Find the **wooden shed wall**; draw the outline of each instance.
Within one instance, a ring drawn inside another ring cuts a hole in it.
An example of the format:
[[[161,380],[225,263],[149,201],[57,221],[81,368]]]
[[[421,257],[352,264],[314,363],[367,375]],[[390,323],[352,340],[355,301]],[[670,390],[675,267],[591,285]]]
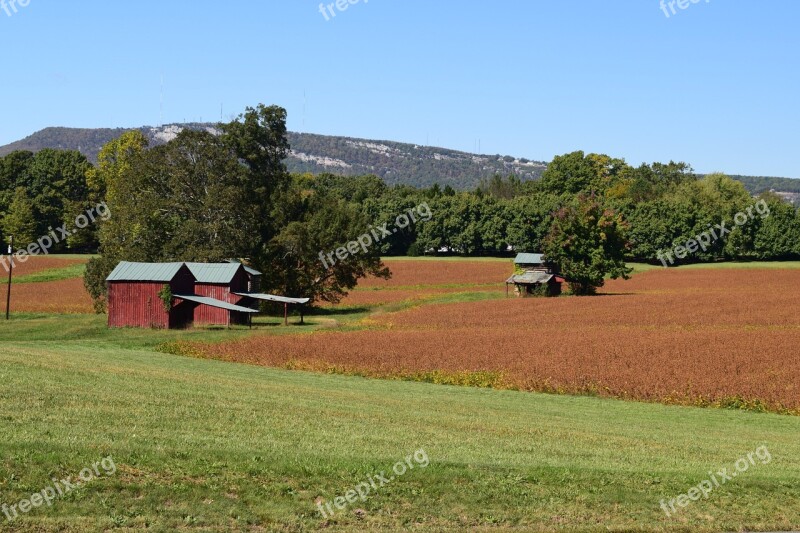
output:
[[[164,308],[163,303],[158,294],[166,284],[158,282],[110,282],[108,289],[108,318],[110,327],[170,328],[169,314]]]
[[[195,295],[213,298],[230,304],[239,305],[244,298],[235,294],[237,292],[247,292],[248,278],[245,270],[241,267],[230,284],[206,284],[196,283],[194,289]],[[241,313],[233,312],[205,305],[198,305],[194,311],[194,323],[200,325],[219,325],[238,324],[247,324],[247,316]]]
[[[192,293],[194,286],[194,278],[188,268],[184,266],[178,272],[171,282],[132,282],[126,281],[112,282],[108,283],[108,323],[110,327],[171,328],[183,328],[192,323],[193,308],[181,305],[174,307],[169,313],[165,309],[159,294],[165,285],[169,285],[173,294]]]

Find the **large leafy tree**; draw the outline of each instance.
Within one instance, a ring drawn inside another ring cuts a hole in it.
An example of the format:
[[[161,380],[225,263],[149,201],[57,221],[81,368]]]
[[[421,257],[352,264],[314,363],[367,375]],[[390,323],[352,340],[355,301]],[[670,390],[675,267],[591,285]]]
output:
[[[5,211],[9,205],[15,192],[17,187],[26,187],[30,181],[29,176],[29,168],[34,156],[33,152],[25,151],[15,151],[0,159],[0,211]]]
[[[558,195],[564,194],[575,195],[583,192],[603,193],[619,182],[624,172],[628,167],[624,160],[613,158],[603,154],[586,154],[581,150],[564,155],[555,157],[543,174],[539,186],[542,191]]]
[[[51,230],[65,223],[70,226],[77,215],[84,213],[90,206],[87,200],[87,190],[85,174],[92,166],[84,156],[76,151],[68,151],[45,149],[35,154],[24,151],[13,152],[0,160],[0,214],[7,214],[16,217],[10,210],[12,201],[24,191],[30,205],[25,207],[25,212],[30,208],[35,225],[33,234],[39,236],[48,234]],[[90,227],[55,244],[49,251],[60,252],[70,248],[92,246],[95,242],[94,227]],[[22,235],[17,235],[19,243]],[[20,205],[19,198],[16,205]]]
[[[544,241],[548,233],[553,220],[553,213],[557,211],[560,205],[559,197],[543,193],[535,193],[529,196],[520,196],[509,202],[506,207],[506,217],[508,221],[507,232],[508,243],[517,251],[524,252],[540,252],[543,248]]]
[[[299,188],[284,197],[284,207],[289,207],[296,215],[267,246],[274,267],[265,270],[265,283],[284,294],[308,297],[315,301],[339,302],[357,283],[360,278],[367,276],[387,278],[391,275],[380,259],[380,243],[363,241],[365,246],[348,250],[343,260],[334,253],[364,235],[370,234],[370,220],[356,204],[346,201],[337,195]]]
[[[237,120],[220,126],[221,133],[185,130],[169,143],[147,150],[142,139],[132,135],[122,138],[104,149],[99,168],[88,177],[93,191],[100,195],[105,189],[112,218],[101,229],[101,258],[90,263],[84,282],[101,310],[105,291],[104,278],[120,260],[151,262],[176,261],[218,262],[231,258],[246,259],[265,274],[264,289],[335,302],[365,274],[387,275],[376,253],[355,256],[324,272],[317,255],[342,245],[342,238],[355,239],[368,228],[363,216],[354,204],[340,198],[293,186],[283,163],[289,149],[286,138],[285,109],[260,105],[246,110]]]
[[[130,161],[134,156],[139,155],[147,149],[149,140],[138,130],[132,130],[111,141],[104,146],[99,153],[97,166],[90,168],[86,175],[87,185],[90,191],[91,200],[98,202],[103,200],[114,203],[116,199],[116,186],[120,181],[121,176],[130,170]]]
[[[56,227],[65,222],[70,223],[75,217],[88,209],[88,190],[86,182],[86,175],[92,165],[80,152],[45,149],[38,152],[31,161],[28,170],[28,182],[26,186],[28,193],[33,200],[38,224],[37,232],[42,235],[48,233],[50,227]],[[54,247],[54,251],[62,251],[65,247],[65,243],[59,243]]]
[[[287,116],[286,110],[277,106],[267,106],[260,104],[254,108],[248,107],[238,119],[227,124],[220,125],[222,132],[221,139],[224,145],[238,158],[238,162],[247,170],[242,176],[242,186],[248,193],[248,204],[255,210],[254,215],[258,222],[255,229],[258,247],[246,255],[263,268],[269,267],[273,258],[269,257],[268,244],[289,221],[285,216],[286,211],[277,199],[291,187],[291,178],[286,169],[284,161],[289,154],[290,148],[287,136],[286,120]]]
[[[16,249],[26,249],[29,244],[35,242],[37,238],[37,225],[33,203],[28,197],[27,191],[23,187],[18,187],[13,195],[9,206],[5,215],[2,219],[2,229],[5,236],[14,236]]]
[[[769,216],[758,217],[752,222],[755,227],[753,242],[755,255],[760,259],[778,259],[782,260],[793,259],[800,256],[800,212],[792,205],[787,203],[774,194],[766,193],[760,197],[766,204],[769,209]]]
[[[574,294],[581,296],[595,294],[597,289],[604,285],[606,277],[627,279],[632,271],[625,263],[625,255],[629,244],[626,236],[628,225],[620,214],[605,207],[596,195],[579,195],[574,201],[556,213],[549,233],[545,240],[544,251],[546,260],[557,267],[559,273],[567,280]]]
[[[101,232],[101,258],[88,266],[86,280],[87,287],[96,300],[102,301],[105,290],[103,278],[121,260],[150,262],[173,261],[219,261],[236,257],[250,257],[258,251],[261,202],[265,200],[254,191],[247,167],[242,164],[223,139],[208,132],[185,130],[169,143],[149,150],[130,149],[102,172],[111,180],[102,182],[108,191],[108,204],[112,218],[103,225]]]
[[[135,152],[115,166],[112,172],[119,174],[108,187],[112,218],[103,229],[102,253],[117,258],[156,261],[213,261],[231,257],[249,256],[256,248],[258,228],[256,197],[248,187],[247,170],[237,160],[220,137],[204,131],[185,130],[169,143],[146,151]]]

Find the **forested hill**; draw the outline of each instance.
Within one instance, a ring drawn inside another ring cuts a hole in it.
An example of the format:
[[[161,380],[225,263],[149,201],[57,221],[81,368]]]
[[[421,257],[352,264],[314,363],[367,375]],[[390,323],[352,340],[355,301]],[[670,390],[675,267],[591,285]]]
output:
[[[376,174],[390,184],[406,184],[418,187],[428,187],[434,184],[449,185],[456,189],[475,189],[481,180],[499,173],[504,175],[515,174],[524,181],[538,178],[546,167],[545,163],[498,155],[478,155],[446,149],[394,142],[311,134],[289,133],[292,154],[286,161],[289,171],[318,173],[327,172],[348,175]],[[34,152],[47,148],[79,150],[94,164],[102,145],[131,129],[84,129],[55,127],[42,130],[24,139],[0,148],[0,157],[16,150],[28,150]],[[146,127],[138,128],[150,140],[151,145],[162,144],[172,139],[185,127],[196,129],[214,129],[215,124],[193,124],[169,125],[157,128]]]
[[[316,174],[324,172],[347,175],[375,174],[391,185],[405,184],[417,187],[429,187],[435,183],[461,190],[474,190],[482,179],[498,174],[515,174],[524,181],[538,178],[546,167],[546,163],[508,156],[494,155],[480,155],[446,149],[402,143],[310,134],[289,133],[292,155],[285,161],[291,172],[308,172]],[[106,128],[86,129],[54,127],[41,130],[26,138],[0,148],[0,158],[15,150],[38,151],[45,148],[78,150],[94,163],[102,146],[130,129],[116,129]],[[773,190],[800,195],[800,180],[774,177],[732,176],[742,182],[752,194]],[[146,135],[152,145],[162,144],[172,139],[185,127],[196,129],[214,129],[216,124],[186,124],[136,128]]]

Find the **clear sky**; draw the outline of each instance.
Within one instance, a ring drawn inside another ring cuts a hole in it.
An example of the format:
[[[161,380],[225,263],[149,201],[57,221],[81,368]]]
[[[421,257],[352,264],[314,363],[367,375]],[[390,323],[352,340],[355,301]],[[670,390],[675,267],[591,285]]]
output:
[[[320,0],[172,0],[150,1],[92,0],[20,0],[15,9],[5,1],[11,16],[0,6],[0,145],[17,140],[47,126],[124,127],[159,124],[161,75],[164,80],[163,122],[215,121],[261,102],[288,108],[290,130],[428,144],[469,151],[506,154],[540,160],[578,149],[623,157],[632,164],[673,159],[691,163],[697,171],[800,177],[800,158],[797,154],[800,122],[800,0],[680,0],[662,10],[657,0],[361,0],[342,11],[319,13]]]

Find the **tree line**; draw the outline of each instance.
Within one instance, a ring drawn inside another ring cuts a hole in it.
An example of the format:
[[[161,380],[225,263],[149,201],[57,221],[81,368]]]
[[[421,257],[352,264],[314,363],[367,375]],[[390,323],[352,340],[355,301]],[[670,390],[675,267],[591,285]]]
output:
[[[556,157],[537,181],[523,181],[512,175],[484,179],[474,191],[457,191],[449,186],[416,187],[387,184],[375,175],[291,174],[284,165],[289,152],[285,109],[260,105],[227,124],[219,124],[219,134],[187,129],[167,144],[151,147],[142,132],[130,131],[104,146],[95,166],[75,151],[15,152],[0,159],[0,234],[15,235],[17,242],[29,242],[103,200],[113,216],[58,244],[54,251],[98,251],[101,255],[87,266],[86,286],[102,310],[106,277],[119,261],[221,261],[241,258],[265,273],[264,286],[267,290],[338,302],[364,275],[390,276],[379,257],[388,255],[511,255],[519,251],[544,252],[571,282],[576,293],[591,293],[607,275],[627,277],[626,261],[659,262],[659,252],[682,245],[721,221],[730,221],[756,201],[741,183],[721,174],[698,176],[688,164],[677,162],[645,164],[636,167],[609,155],[575,152]],[[769,217],[756,217],[736,233],[677,259],[677,263],[726,260],[783,260],[800,258],[800,216],[797,209],[772,193],[763,193],[757,198],[769,206]],[[330,265],[319,261],[320,252],[334,249],[424,203],[432,213],[430,220],[402,227],[367,250]]]

